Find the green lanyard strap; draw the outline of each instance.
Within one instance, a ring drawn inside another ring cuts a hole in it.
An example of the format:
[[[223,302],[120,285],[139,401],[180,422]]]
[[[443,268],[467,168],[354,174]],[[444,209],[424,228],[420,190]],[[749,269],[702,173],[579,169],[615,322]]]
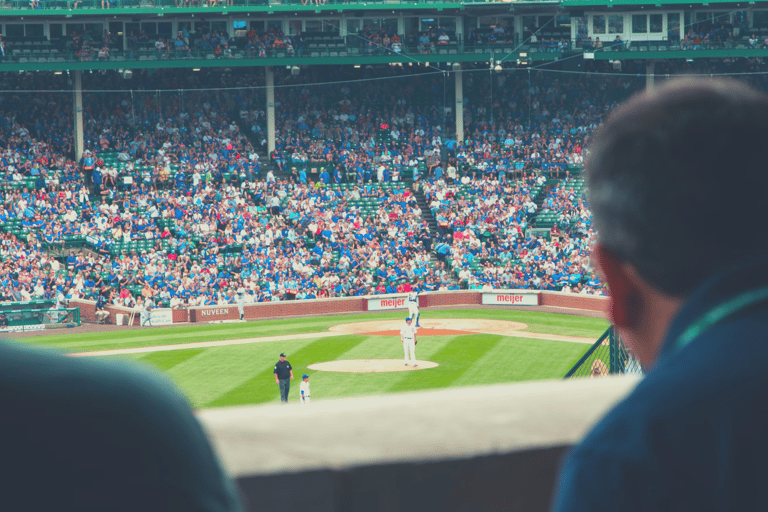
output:
[[[677,351],[687,346],[694,339],[710,328],[724,319],[750,306],[768,299],[768,287],[766,287],[746,292],[734,298],[711,309],[686,329],[680,337],[678,337],[673,346]]]

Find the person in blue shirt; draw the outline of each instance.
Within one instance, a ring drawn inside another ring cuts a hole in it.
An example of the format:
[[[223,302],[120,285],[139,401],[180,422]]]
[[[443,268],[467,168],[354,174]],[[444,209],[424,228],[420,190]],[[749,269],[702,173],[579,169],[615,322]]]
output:
[[[610,320],[647,375],[613,408],[571,452],[564,463],[552,509],[557,512],[608,510],[763,510],[768,508],[764,482],[768,481],[768,439],[764,433],[768,418],[768,297],[768,242],[763,213],[768,187],[768,174],[754,171],[756,163],[763,160],[761,141],[768,139],[768,98],[741,82],[707,78],[675,81],[650,89],[614,110],[594,136],[586,166],[591,206],[598,238],[592,254],[610,290]],[[738,243],[711,236],[726,230]],[[717,205],[732,197],[726,214]]]
[[[601,286],[601,283],[596,274],[596,272],[592,271],[594,272],[591,272],[589,280],[587,281],[586,285],[590,287],[597,288]]]

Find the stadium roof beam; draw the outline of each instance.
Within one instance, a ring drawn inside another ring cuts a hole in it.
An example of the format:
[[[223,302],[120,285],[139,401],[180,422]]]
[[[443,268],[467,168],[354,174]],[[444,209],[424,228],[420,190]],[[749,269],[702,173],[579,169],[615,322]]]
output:
[[[668,5],[672,6],[681,5],[693,5],[699,7],[709,4],[709,7],[719,4],[733,4],[734,6],[740,2],[732,0],[707,0],[707,3],[697,2],[691,2],[691,0],[596,0],[561,0],[560,7],[564,9],[572,8],[599,7],[635,7],[643,5],[647,6],[651,5],[656,6]]]
[[[489,62],[492,53],[484,50],[480,53],[468,53],[448,55],[408,55],[394,54],[378,56],[354,55],[343,57],[296,57],[274,58],[192,59],[136,60],[109,61],[19,62],[4,62],[0,64],[0,72],[37,71],[91,70],[142,69],[248,67],[271,66],[364,65],[402,63],[481,62]],[[537,61],[556,61],[562,57],[562,53],[552,52],[530,53],[528,58]],[[620,58],[618,51],[608,55],[613,59]],[[503,55],[496,51],[495,56]],[[690,55],[685,55],[681,58],[690,57]]]
[[[92,8],[70,10],[57,8],[28,9],[30,8],[8,8],[3,11],[3,17],[46,17],[60,19],[64,16],[68,18],[76,18],[85,16],[98,17],[137,17],[141,16],[156,17],[160,14],[169,17],[186,17],[193,14],[206,16],[260,14],[277,14],[294,13],[307,14],[324,13],[328,14],[355,11],[363,12],[378,11],[403,11],[410,12],[417,11],[430,12],[463,11],[469,9],[475,9],[485,11],[493,10],[509,12],[510,4],[494,2],[472,3],[463,3],[442,1],[434,2],[404,1],[396,2],[355,2],[351,3],[329,2],[322,5],[307,5],[288,3],[265,5],[264,3],[251,5],[207,7],[177,7],[173,6],[121,7],[106,9],[99,8],[98,3]],[[560,2],[556,0],[544,0],[532,2],[515,2],[515,8],[532,7],[538,10],[555,10]],[[28,6],[28,2],[16,2],[12,4]],[[598,2],[607,0],[592,0],[592,5]]]
[[[707,59],[768,57],[768,48],[762,49],[755,48],[751,49],[716,49],[684,50],[648,51],[639,52],[633,51],[625,51],[595,52],[590,54],[594,60],[661,60],[684,59]]]

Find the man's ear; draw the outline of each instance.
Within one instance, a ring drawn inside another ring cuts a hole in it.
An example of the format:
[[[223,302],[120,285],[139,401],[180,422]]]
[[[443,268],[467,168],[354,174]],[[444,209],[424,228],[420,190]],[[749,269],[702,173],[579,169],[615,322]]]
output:
[[[639,314],[642,309],[641,305],[642,299],[641,291],[630,273],[631,269],[626,263],[617,258],[615,254],[598,242],[593,249],[593,254],[599,270],[609,287],[610,304],[609,313],[612,323],[621,328],[634,328],[639,320]]]

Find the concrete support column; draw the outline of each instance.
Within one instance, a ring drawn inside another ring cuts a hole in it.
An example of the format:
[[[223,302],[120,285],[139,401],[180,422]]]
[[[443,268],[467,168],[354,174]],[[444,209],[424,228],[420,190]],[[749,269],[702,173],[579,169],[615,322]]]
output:
[[[455,119],[455,133],[457,141],[464,141],[464,111],[463,107],[464,103],[463,90],[463,71],[461,68],[461,64],[454,64],[455,90],[455,96],[456,96],[454,113]]]
[[[654,85],[654,67],[655,61],[650,59],[645,61],[646,65],[646,89],[653,89]]]
[[[83,115],[82,92],[82,72],[78,70],[72,71],[73,85],[74,122],[74,137],[75,157],[77,162],[80,162],[84,151],[83,128]]]
[[[270,154],[275,150],[275,119],[274,96],[274,72],[272,67],[268,66],[265,71],[266,75],[266,92],[267,114],[267,132],[268,150]]]

